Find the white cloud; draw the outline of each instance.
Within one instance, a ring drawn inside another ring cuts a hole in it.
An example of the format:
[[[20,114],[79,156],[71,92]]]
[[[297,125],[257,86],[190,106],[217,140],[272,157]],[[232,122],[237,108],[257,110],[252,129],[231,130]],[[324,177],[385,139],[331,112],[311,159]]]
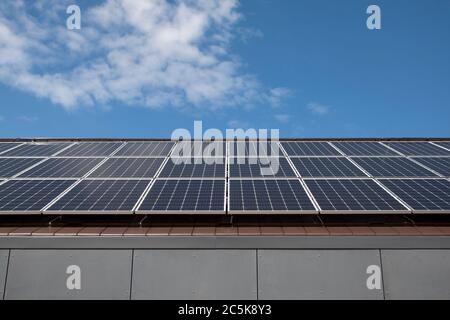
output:
[[[21,121],[29,123],[37,122],[39,120],[38,117],[34,116],[31,116],[23,115],[18,117],[18,119]]]
[[[330,111],[330,106],[329,106],[314,102],[312,102],[307,105],[307,109],[311,112],[318,115],[325,115],[329,113]]]
[[[255,76],[244,72],[241,65],[229,52],[230,42],[241,18],[238,8],[238,0],[104,0],[99,5],[82,8],[82,29],[78,31],[67,31],[63,22],[67,16],[65,10],[71,1],[46,0],[32,2],[18,1],[1,1],[0,6],[0,81],[9,85],[45,98],[68,109],[72,109],[82,105],[100,105],[115,102],[159,108],[168,106],[177,107],[192,106],[200,108],[243,107],[265,104],[276,106],[291,92],[285,88],[265,88]],[[250,36],[258,36],[256,31]]]
[[[228,129],[247,129],[250,127],[250,123],[246,121],[234,119],[235,120],[232,120],[228,121],[227,125]]]
[[[277,114],[276,116],[275,114],[275,119],[281,123],[284,124],[288,123],[290,120],[290,115],[286,114]]]

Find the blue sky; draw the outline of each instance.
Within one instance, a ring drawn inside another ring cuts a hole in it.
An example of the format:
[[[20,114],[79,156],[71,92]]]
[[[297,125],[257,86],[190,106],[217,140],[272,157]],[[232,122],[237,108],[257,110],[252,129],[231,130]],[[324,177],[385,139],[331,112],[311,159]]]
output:
[[[42,0],[43,7],[54,4],[53,10],[43,10],[24,1],[22,7],[9,0],[0,4],[0,56],[13,52],[14,59],[0,59],[0,137],[169,137],[174,128],[192,129],[194,120],[202,120],[204,128],[279,128],[282,137],[450,137],[450,1],[394,1],[270,0],[223,1],[227,6],[192,5],[192,1],[172,1],[145,11],[127,0],[91,1],[70,1],[79,4],[82,10],[82,29],[78,31],[65,31],[65,1]],[[366,8],[371,4],[380,5],[382,17],[382,29],[371,31],[366,28]],[[112,9],[128,10],[132,14],[111,20],[104,14]],[[116,38],[125,35],[132,46],[114,47]],[[122,61],[132,64],[134,72],[127,73]],[[138,10],[149,14],[142,16],[132,15]],[[25,23],[19,19],[21,13],[26,16]],[[104,43],[98,39],[114,39]],[[180,11],[180,5],[189,9]]]

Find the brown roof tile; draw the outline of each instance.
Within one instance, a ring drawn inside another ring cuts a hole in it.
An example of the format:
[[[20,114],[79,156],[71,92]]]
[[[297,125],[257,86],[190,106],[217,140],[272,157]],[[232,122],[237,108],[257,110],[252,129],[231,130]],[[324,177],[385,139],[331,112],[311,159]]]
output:
[[[84,228],[80,227],[63,227],[55,231],[54,235],[57,236],[75,236]]]
[[[234,236],[238,235],[238,229],[237,227],[233,227],[229,226],[231,227],[216,227],[215,233],[216,231],[216,236]]]
[[[152,227],[148,230],[147,235],[148,236],[168,236],[170,231],[171,227]]]
[[[192,235],[197,236],[214,236],[215,234],[215,227],[199,226],[195,227],[194,228],[192,234]]]
[[[121,236],[126,232],[127,228],[128,227],[108,227],[101,232],[101,236]]]
[[[305,229],[307,233],[307,235],[321,236],[325,236],[329,235],[327,228],[323,227],[305,227]]]
[[[124,232],[124,236],[145,236],[148,232],[150,228],[142,227],[130,227]]]
[[[105,231],[105,227],[86,227],[79,231],[78,236],[100,236],[100,235],[104,229]]]

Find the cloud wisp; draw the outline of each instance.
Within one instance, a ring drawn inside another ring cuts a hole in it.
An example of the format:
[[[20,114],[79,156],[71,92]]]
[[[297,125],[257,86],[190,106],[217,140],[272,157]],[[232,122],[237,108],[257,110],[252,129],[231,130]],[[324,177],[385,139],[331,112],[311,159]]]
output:
[[[241,106],[246,107],[257,105],[279,105],[284,97],[290,95],[287,88],[267,88],[254,76],[243,71],[243,66],[229,51],[230,43],[234,38],[234,32],[239,30],[239,22],[242,17],[238,10],[238,0],[180,0],[176,1],[156,0],[103,0],[98,5],[82,8],[82,30],[67,30],[65,23],[67,6],[72,3],[67,0],[43,0],[34,2],[22,0],[8,0],[0,2],[0,81],[6,84],[46,99],[69,110],[82,106],[104,105],[115,102],[130,105],[137,105],[155,108],[189,106],[206,109]]]
[[[307,108],[311,113],[322,116],[327,114],[329,113],[331,109],[330,106],[322,104],[315,102],[310,102],[312,103],[308,103]]]

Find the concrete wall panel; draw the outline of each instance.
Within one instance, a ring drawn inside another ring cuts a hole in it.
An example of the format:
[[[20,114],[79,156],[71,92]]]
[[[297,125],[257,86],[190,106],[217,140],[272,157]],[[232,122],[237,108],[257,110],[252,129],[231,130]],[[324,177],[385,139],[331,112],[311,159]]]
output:
[[[369,265],[380,265],[379,250],[258,250],[258,265],[259,299],[383,299],[383,288],[368,290],[366,283],[369,276],[366,272]]]
[[[5,299],[129,299],[129,295],[131,272],[131,250],[11,250],[9,270],[8,274]],[[67,268],[72,265],[79,266],[81,290],[74,289],[69,290],[67,286],[67,279],[74,273],[68,274]]]
[[[256,250],[136,250],[134,260],[132,299],[256,299]]]
[[[382,250],[382,259],[386,299],[450,299],[450,250]]]
[[[6,278],[8,261],[8,257],[9,251],[7,250],[0,250],[0,300],[3,299],[5,283]]]

